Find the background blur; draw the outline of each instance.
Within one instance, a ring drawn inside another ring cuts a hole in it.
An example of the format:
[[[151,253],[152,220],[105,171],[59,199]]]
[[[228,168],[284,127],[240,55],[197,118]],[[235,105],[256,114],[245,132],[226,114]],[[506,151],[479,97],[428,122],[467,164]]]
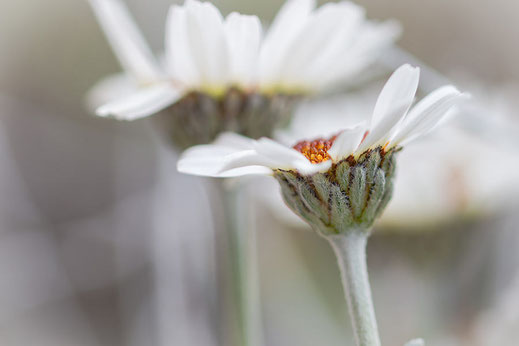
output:
[[[175,168],[176,155],[153,130],[148,120],[126,123],[92,117],[85,105],[86,91],[104,76],[121,71],[86,1],[55,0],[0,1],[0,160],[0,344],[9,346],[34,345],[114,346],[121,345],[216,345],[223,336],[219,322],[228,313],[222,295],[222,269],[214,259],[222,257],[218,229],[222,222],[221,209],[210,210],[210,204],[218,205],[217,188],[208,180],[179,175]],[[517,208],[510,200],[511,208],[469,221],[442,224],[441,229],[407,234],[383,233],[374,236],[369,247],[370,273],[382,336],[386,345],[400,345],[414,337],[423,336],[430,345],[517,345],[519,318],[519,281],[517,271],[519,238]],[[519,94],[518,2],[503,0],[414,1],[410,0],[377,1],[356,1],[367,8],[369,18],[380,19],[395,18],[404,25],[399,45],[453,80],[461,87],[513,117]],[[288,227],[270,217],[268,209],[257,210],[260,276],[266,345],[344,345],[351,339],[336,264],[327,244],[312,233]],[[126,0],[137,21],[155,50],[161,50],[166,13],[171,0]],[[277,0],[222,0],[213,2],[225,13],[235,10],[270,20],[282,3]]]

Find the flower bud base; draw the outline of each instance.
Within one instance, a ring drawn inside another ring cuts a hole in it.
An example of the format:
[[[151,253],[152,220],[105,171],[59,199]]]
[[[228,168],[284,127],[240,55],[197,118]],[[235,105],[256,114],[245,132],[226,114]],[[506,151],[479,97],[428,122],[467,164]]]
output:
[[[340,234],[352,229],[369,231],[374,222],[380,215],[387,205],[391,197],[393,189],[393,180],[395,169],[395,154],[399,149],[392,149],[386,153],[382,147],[366,151],[356,159],[352,156],[333,165],[327,172],[304,176],[295,171],[275,170],[274,175],[280,184],[285,203],[298,215],[308,223],[323,236]]]

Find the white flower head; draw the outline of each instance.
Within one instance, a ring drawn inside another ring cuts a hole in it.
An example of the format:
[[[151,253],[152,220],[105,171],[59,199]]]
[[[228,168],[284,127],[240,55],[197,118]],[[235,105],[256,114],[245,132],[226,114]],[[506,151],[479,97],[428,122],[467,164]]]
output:
[[[375,150],[380,150],[381,154],[389,153],[416,138],[432,130],[465,95],[452,86],[441,87],[429,95],[412,107],[419,80],[419,69],[408,65],[403,65],[393,73],[380,93],[370,120],[369,124],[362,123],[349,129],[337,129],[337,135],[327,139],[302,140],[291,148],[265,137],[258,140],[249,139],[236,134],[227,133],[220,136],[213,144],[197,146],[185,151],[178,164],[179,171],[190,174],[219,177],[225,177],[256,173],[270,173],[277,170],[295,171],[302,175],[327,172],[334,165],[346,159],[357,160],[366,153]]]
[[[100,83],[93,93],[95,100],[112,98],[119,93],[123,95],[97,108],[97,115],[114,117],[123,120],[134,120],[151,115],[180,102],[191,93],[198,92],[222,99],[229,90],[236,89],[245,94],[253,92],[262,95],[284,94],[297,95],[315,93],[349,79],[363,70],[377,58],[385,47],[392,43],[399,33],[399,26],[392,22],[378,23],[367,21],[362,8],[348,1],[327,4],[316,9],[315,0],[288,0],[281,9],[268,30],[264,32],[258,17],[233,12],[224,18],[217,8],[209,2],[186,0],[183,6],[174,5],[170,8],[166,24],[165,45],[165,56],[162,62],[155,58],[122,2],[118,0],[89,0],[125,72],[125,77],[111,77],[109,81]]]

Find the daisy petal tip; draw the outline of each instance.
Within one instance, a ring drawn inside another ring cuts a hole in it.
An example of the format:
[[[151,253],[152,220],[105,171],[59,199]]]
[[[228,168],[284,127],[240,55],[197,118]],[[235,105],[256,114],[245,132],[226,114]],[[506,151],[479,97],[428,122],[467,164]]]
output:
[[[413,77],[418,79],[420,75],[420,67],[411,65],[407,63],[402,65],[392,74],[395,75],[412,75]]]

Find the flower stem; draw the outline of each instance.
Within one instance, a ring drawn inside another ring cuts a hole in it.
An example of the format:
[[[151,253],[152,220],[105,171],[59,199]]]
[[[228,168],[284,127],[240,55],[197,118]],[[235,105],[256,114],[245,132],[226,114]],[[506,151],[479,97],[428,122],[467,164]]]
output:
[[[263,345],[262,338],[261,308],[260,304],[255,230],[251,221],[252,211],[246,197],[246,186],[242,181],[229,181],[225,189],[226,197],[228,220],[228,233],[231,249],[231,260],[233,268],[234,294],[238,310],[239,346],[259,346]]]
[[[345,295],[349,308],[349,312],[352,322],[357,346],[380,346],[380,341],[367,271],[366,254],[366,246],[369,233],[362,230],[350,230],[342,234],[327,237],[337,257],[340,270]]]

